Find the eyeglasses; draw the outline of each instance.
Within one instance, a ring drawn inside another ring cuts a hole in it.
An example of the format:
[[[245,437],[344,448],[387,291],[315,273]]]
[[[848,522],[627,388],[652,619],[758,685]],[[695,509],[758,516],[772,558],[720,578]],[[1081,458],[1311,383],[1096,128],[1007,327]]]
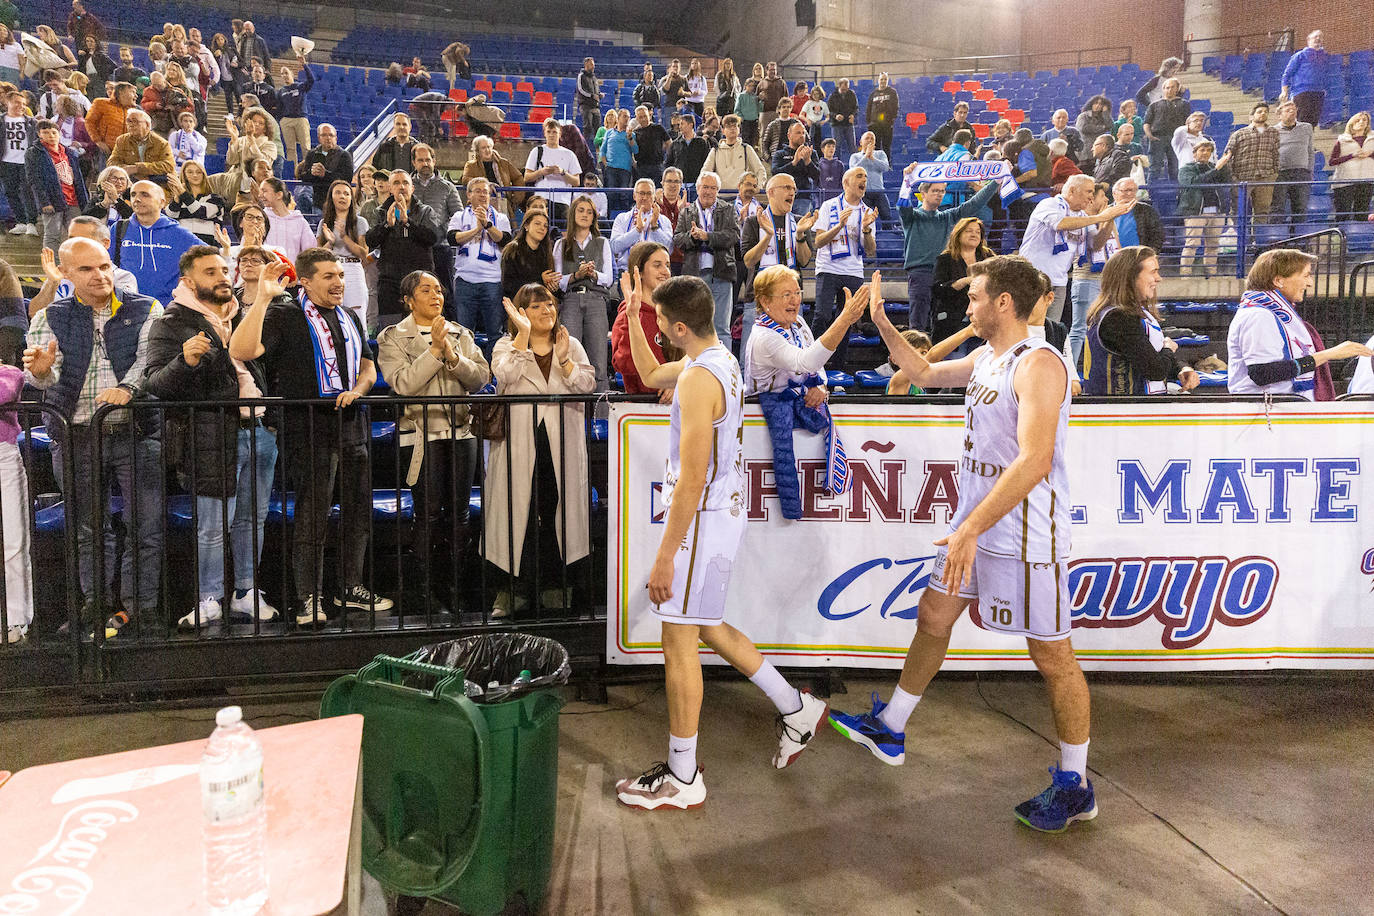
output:
[[[241,221],[246,222],[250,221],[257,222],[264,222],[265,220],[264,216],[254,212],[246,213],[241,217]]]

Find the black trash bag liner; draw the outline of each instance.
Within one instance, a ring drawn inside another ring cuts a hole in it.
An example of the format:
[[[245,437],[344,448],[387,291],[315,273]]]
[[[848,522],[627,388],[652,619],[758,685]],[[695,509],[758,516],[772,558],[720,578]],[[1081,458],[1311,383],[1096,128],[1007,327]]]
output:
[[[463,669],[467,695],[476,702],[495,703],[513,699],[526,691],[566,684],[571,674],[570,661],[565,647],[551,639],[520,633],[500,633],[468,637],[423,647],[409,657],[413,660],[446,667]],[[520,684],[514,683],[524,670],[530,671],[531,680]]]

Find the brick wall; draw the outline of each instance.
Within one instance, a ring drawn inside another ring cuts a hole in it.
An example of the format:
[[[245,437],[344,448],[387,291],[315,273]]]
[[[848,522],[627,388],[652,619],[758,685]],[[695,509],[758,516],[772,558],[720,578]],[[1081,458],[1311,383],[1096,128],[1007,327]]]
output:
[[[1131,59],[1147,71],[1155,70],[1162,58],[1182,52],[1184,0],[1156,0],[1152,2],[1117,0],[1028,0],[1023,5],[1021,37],[1022,54],[1043,54],[1062,50],[1126,45],[1132,47]],[[1055,66],[1041,66],[1037,69],[1054,69],[1075,64],[1069,61]]]
[[[1336,2],[1329,0],[1230,0],[1222,5],[1222,34],[1244,34],[1292,27],[1296,30],[1295,47],[1304,46],[1306,34],[1315,29],[1323,29],[1327,49],[1339,53],[1374,48],[1374,15],[1368,2]]]

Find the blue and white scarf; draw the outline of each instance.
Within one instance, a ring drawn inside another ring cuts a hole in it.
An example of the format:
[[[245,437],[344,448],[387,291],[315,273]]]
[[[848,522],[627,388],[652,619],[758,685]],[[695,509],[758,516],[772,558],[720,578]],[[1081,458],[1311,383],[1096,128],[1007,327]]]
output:
[[[815,409],[823,420],[825,428],[827,461],[827,487],[832,496],[849,492],[852,486],[852,477],[848,464],[845,450],[827,405],[823,403],[820,407]],[[805,349],[807,345],[798,326],[800,322],[786,329],[765,313],[760,312],[756,320],[756,330],[773,330],[796,348]],[[812,373],[802,380],[788,380],[787,390],[803,401],[807,389],[826,385],[826,380],[820,373]]]
[[[489,233],[484,230],[477,234],[477,260],[489,263],[494,263],[500,260],[500,250],[495,243],[491,242]],[[464,211],[460,231],[468,231],[477,228],[477,221],[473,207],[469,207]],[[496,225],[496,212],[493,207],[488,207],[487,215],[488,219],[488,226]],[[472,244],[471,240],[465,245],[458,249],[464,257],[471,257],[470,248]]]
[[[1239,303],[1239,308],[1259,307],[1267,309],[1275,319],[1283,341],[1284,358],[1296,362],[1299,358],[1313,354],[1315,347],[1303,321],[1283,295],[1277,291],[1266,291],[1252,290],[1244,293]],[[1315,387],[1315,370],[1299,376],[1292,381],[1294,393],[1313,391]]]
[[[1001,160],[962,160],[925,163],[920,163],[910,172],[905,174],[898,198],[898,206],[915,206],[915,188],[924,183],[945,183],[989,180],[998,182],[1001,202],[1005,206],[1020,198],[1023,192],[1012,175],[1010,164]]]
[[[316,305],[312,303],[302,289],[298,297],[310,330],[315,360],[315,369],[320,396],[325,397],[336,395],[348,390],[339,367],[337,353],[331,329]],[[346,314],[341,310],[336,310],[336,315],[344,337],[344,351],[348,366],[348,378],[356,383],[360,368],[362,348],[362,337],[350,314]]]
[[[1107,262],[1121,247],[1118,239],[1113,235],[1100,250],[1094,250],[1091,244],[1085,242],[1084,249],[1077,262],[1079,266],[1087,266],[1094,275],[1102,272]],[[1098,228],[1098,231],[1110,231],[1104,226]]]

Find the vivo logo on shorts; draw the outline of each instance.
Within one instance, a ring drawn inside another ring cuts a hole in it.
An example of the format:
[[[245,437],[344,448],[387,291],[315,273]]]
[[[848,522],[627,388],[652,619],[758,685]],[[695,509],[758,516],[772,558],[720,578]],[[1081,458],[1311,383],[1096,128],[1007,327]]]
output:
[[[1081,560],[1071,563],[1068,583],[1074,627],[1131,627],[1152,617],[1165,627],[1160,642],[1168,649],[1188,648],[1203,642],[1216,622],[1235,628],[1251,624],[1271,608],[1279,578],[1278,564],[1266,557],[1250,556],[1234,559],[1215,557],[1161,557]]]
[[[879,610],[880,617],[913,620],[917,617],[919,594],[928,583],[937,556],[931,555],[904,559],[876,558],[862,562],[838,576],[822,591],[817,604],[818,611],[823,618],[830,620],[846,620],[869,610],[871,603],[861,603],[876,595],[884,595]]]

